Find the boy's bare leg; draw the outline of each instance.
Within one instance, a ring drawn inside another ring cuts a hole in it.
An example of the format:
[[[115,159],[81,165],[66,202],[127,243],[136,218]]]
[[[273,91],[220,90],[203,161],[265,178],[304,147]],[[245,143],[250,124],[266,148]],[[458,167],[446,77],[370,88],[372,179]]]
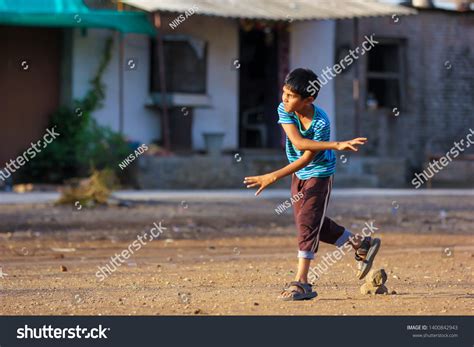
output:
[[[311,259],[302,258],[298,258],[298,270],[294,280],[303,283],[308,283],[308,274],[310,266],[311,260]],[[295,290],[299,292],[303,292],[301,288],[296,286],[292,286],[291,285],[290,290]],[[292,295],[291,291],[286,291],[280,296],[284,297],[288,297]]]
[[[311,260],[311,259],[302,258],[298,258],[298,270],[296,275],[295,280],[296,281],[303,283],[308,283],[308,274],[310,266]]]
[[[297,273],[294,280],[303,283],[308,283],[308,275],[311,263],[311,259],[303,258],[298,258],[298,268]],[[354,250],[357,250],[361,245],[363,238],[361,235],[355,235],[347,241],[352,246]],[[286,291],[280,295],[283,297],[287,297],[292,295],[291,290],[295,290],[299,292],[303,292],[301,288],[296,286],[291,286],[290,291]]]

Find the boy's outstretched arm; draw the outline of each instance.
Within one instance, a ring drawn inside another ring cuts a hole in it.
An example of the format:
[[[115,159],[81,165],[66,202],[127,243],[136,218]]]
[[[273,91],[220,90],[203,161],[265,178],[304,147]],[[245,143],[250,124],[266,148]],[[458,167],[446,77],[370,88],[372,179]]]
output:
[[[295,161],[284,167],[276,171],[267,174],[256,176],[245,177],[243,183],[247,184],[247,188],[251,188],[256,186],[260,186],[255,195],[259,195],[264,189],[278,180],[282,178],[292,174],[297,171],[305,167],[309,164],[316,154],[316,152],[309,151],[305,151],[301,157]]]
[[[286,134],[293,145],[299,150],[307,150],[311,151],[316,152],[324,150],[349,150],[356,151],[358,150],[356,146],[365,144],[367,142],[367,138],[362,137],[356,138],[352,140],[346,141],[339,141],[329,142],[317,141],[304,138],[299,131],[295,124],[281,124]]]

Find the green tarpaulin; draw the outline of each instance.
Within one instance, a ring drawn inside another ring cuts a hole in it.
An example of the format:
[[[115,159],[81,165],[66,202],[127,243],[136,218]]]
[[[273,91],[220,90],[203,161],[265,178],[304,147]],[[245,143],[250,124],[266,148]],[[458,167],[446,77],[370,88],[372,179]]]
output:
[[[81,0],[0,0],[0,25],[34,26],[57,27],[83,27],[106,28],[117,30],[124,33],[139,33],[154,36],[156,31],[148,18],[148,14],[143,12],[120,11],[108,10],[97,10],[88,8]]]

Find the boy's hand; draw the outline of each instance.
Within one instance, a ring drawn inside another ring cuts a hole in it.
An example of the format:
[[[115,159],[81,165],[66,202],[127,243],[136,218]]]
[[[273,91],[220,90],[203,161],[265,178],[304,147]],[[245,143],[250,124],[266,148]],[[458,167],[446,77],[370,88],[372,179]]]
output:
[[[245,177],[243,182],[244,184],[248,184],[246,188],[251,188],[256,186],[260,186],[256,193],[255,192],[255,196],[259,195],[261,191],[262,191],[267,187],[275,182],[278,179],[272,174],[265,174],[265,175],[246,177]]]
[[[343,150],[347,150],[358,151],[358,149],[356,146],[362,145],[366,143],[367,142],[367,138],[361,137],[352,140],[346,141],[338,142],[336,146],[336,150],[342,151]]]

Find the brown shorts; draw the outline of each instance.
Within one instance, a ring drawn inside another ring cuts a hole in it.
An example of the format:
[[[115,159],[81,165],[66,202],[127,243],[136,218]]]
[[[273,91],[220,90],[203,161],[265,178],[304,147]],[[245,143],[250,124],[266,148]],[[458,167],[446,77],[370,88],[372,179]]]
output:
[[[318,249],[319,241],[331,244],[335,244],[343,239],[346,239],[350,232],[345,232],[345,228],[341,226],[326,216],[327,208],[332,187],[333,176],[322,178],[313,177],[306,180],[301,180],[294,173],[292,176],[291,193],[293,197],[298,196],[302,197],[293,204],[294,215],[298,233],[299,257],[313,259]]]

